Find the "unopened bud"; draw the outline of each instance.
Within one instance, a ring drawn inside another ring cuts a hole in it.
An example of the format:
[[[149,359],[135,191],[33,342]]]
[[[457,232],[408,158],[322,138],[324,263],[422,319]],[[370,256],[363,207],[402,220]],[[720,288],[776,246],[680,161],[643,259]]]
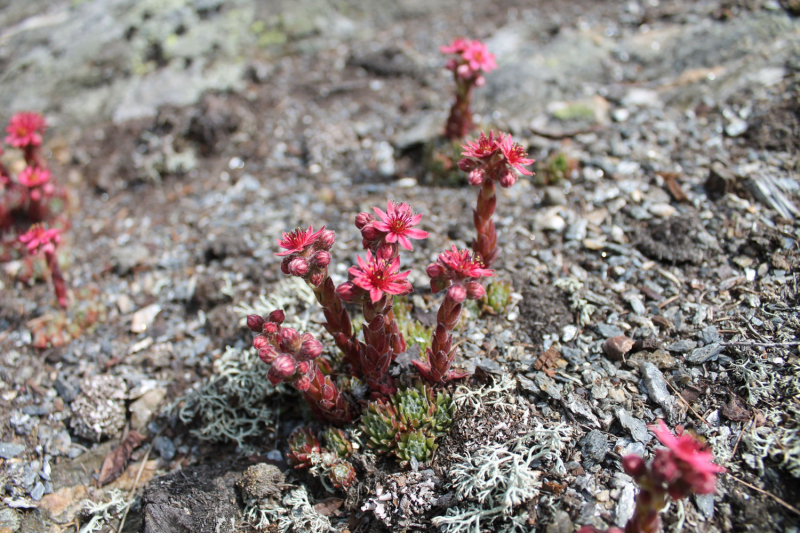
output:
[[[468,78],[472,76],[472,71],[469,65],[467,64],[462,64],[457,67],[456,71],[459,77],[464,78]]]
[[[359,230],[363,229],[366,225],[375,220],[375,217],[369,213],[365,212],[360,212],[362,213],[357,214],[355,218],[355,225]]]
[[[279,325],[283,323],[285,319],[285,314],[283,310],[280,309],[272,311],[267,318],[269,322],[275,323]]]
[[[255,336],[252,342],[252,346],[257,350],[259,350],[263,347],[269,344],[268,340],[265,336],[261,335],[256,335],[258,336]]]
[[[318,287],[322,284],[326,276],[324,271],[320,270],[315,270],[308,276],[308,282],[312,284],[313,286]]]
[[[281,263],[281,269],[282,273],[286,275],[290,275],[289,266],[290,261],[292,260],[292,256],[284,257]]]
[[[290,274],[297,277],[301,277],[305,276],[308,272],[309,268],[308,262],[304,258],[300,257],[295,257],[289,262],[288,266],[288,270]]]
[[[277,350],[271,345],[268,344],[258,349],[258,353],[259,357],[264,363],[268,364],[272,364],[277,356]]]
[[[331,230],[323,230],[318,237],[316,243],[316,248],[323,250],[330,250],[335,242],[335,232]]]
[[[336,289],[336,293],[342,300],[346,302],[353,302],[362,290],[356,286],[350,281],[340,284]]]
[[[457,63],[455,59],[450,59],[445,63],[445,68],[452,71],[456,69],[457,65]]]
[[[307,391],[310,387],[311,383],[307,376],[301,376],[293,382],[293,386],[298,390],[302,392]]]
[[[472,171],[468,173],[468,180],[471,185],[476,186],[481,185],[484,181],[486,177],[486,173],[483,168],[479,168]]]
[[[507,172],[502,173],[498,181],[501,186],[505,188],[509,188],[515,184],[517,180],[517,176],[516,172],[512,169],[507,169]]]
[[[486,81],[484,76],[480,75],[475,79],[475,86],[478,87],[482,87],[485,85]]]
[[[313,255],[311,259],[312,264],[317,267],[321,268],[326,267],[330,264],[331,260],[331,256],[329,252],[324,250],[320,250]]]
[[[635,478],[646,474],[647,470],[645,462],[640,456],[634,455],[628,455],[622,458],[622,465],[625,472],[629,475]]]
[[[386,261],[390,260],[397,255],[399,249],[397,243],[390,243],[384,242],[377,248],[376,255],[377,259]]]
[[[255,314],[247,315],[247,326],[252,332],[257,333],[261,333],[263,330],[263,326],[265,322],[264,318],[260,316]]]
[[[426,272],[429,277],[433,279],[442,277],[444,275],[445,271],[444,267],[437,263],[430,263],[426,268]]]
[[[296,372],[296,363],[294,358],[291,355],[285,354],[280,355],[273,361],[271,370],[272,370],[283,379],[290,377]]]
[[[455,302],[460,303],[464,301],[467,296],[467,292],[465,288],[461,285],[451,285],[447,291],[447,297]]]
[[[283,328],[280,333],[280,343],[283,348],[287,351],[295,352],[299,346],[300,337],[298,333],[295,329],[291,328]]]
[[[459,169],[465,172],[470,172],[474,170],[479,166],[483,164],[483,163],[469,157],[466,157],[459,160],[458,165]]]
[[[317,340],[307,340],[302,343],[297,355],[297,359],[301,361],[308,361],[317,358],[322,354],[323,346],[321,342]]]
[[[272,336],[278,333],[279,329],[279,325],[273,322],[265,322],[263,329],[263,333],[267,336]]]
[[[267,376],[270,383],[274,386],[276,386],[283,381],[283,377],[277,372],[273,365],[268,372]]]
[[[486,290],[480,283],[476,282],[468,282],[464,285],[466,286],[467,296],[468,299],[475,300],[482,298],[486,294]]]
[[[361,233],[363,238],[368,241],[374,241],[379,239],[382,237],[383,233],[376,229],[372,223],[366,225],[361,229]]]

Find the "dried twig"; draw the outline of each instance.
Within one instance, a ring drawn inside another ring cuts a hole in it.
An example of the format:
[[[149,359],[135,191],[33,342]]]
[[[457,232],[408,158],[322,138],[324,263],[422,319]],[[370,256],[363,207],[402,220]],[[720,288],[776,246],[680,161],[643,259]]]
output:
[[[133,501],[133,497],[138,486],[139,481],[150,454],[154,446],[154,442],[161,434],[164,428],[162,427],[154,436],[143,458],[135,479],[128,496],[128,502],[116,533],[121,533],[123,528],[131,505]]]
[[[792,512],[800,516],[800,511],[780,498],[766,491],[744,481],[728,473],[729,477],[746,486],[773,499],[778,503],[786,508]]]
[[[665,380],[667,384],[677,396],[680,401],[684,403],[693,414],[708,426],[710,426],[709,422],[705,418],[695,411],[693,407],[685,400],[672,384]]]
[[[744,433],[748,430],[755,418],[755,413],[748,422],[742,429],[737,439],[734,447],[729,458],[733,459],[738,448],[740,442]]]
[[[800,346],[800,342],[796,341],[786,342],[767,342],[745,341],[734,341],[732,342],[722,342],[721,344],[725,346],[759,346],[768,347],[791,346]]]

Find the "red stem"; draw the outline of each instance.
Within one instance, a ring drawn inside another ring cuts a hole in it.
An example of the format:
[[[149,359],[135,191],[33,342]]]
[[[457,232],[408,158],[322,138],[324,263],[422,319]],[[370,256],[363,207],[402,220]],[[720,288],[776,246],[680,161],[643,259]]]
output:
[[[461,139],[468,135],[474,128],[470,106],[471,102],[471,93],[474,83],[471,79],[467,80],[461,79],[455,71],[454,76],[456,84],[456,100],[452,106],[446,123],[445,132],[445,138],[452,140]]]
[[[499,253],[497,246],[497,234],[495,225],[492,218],[496,209],[496,188],[493,179],[485,179],[480,190],[478,195],[476,208],[473,212],[473,220],[477,232],[477,236],[472,245],[473,251],[480,256],[485,266],[490,267],[492,263],[496,260]]]
[[[55,251],[47,251],[45,254],[46,261],[51,273],[53,283],[56,295],[60,306],[65,309],[68,307],[68,301],[66,285],[56,256]]]

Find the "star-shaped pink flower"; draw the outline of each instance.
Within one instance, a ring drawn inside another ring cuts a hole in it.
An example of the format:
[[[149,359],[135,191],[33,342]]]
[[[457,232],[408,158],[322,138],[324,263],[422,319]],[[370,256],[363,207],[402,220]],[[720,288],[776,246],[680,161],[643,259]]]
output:
[[[383,294],[400,295],[410,293],[413,287],[406,279],[410,271],[399,273],[400,262],[399,257],[388,260],[378,259],[373,256],[371,252],[367,250],[366,261],[357,255],[358,267],[350,267],[349,272],[353,277],[352,282],[357,286],[369,292],[372,302],[376,302],[382,298]]]
[[[401,246],[408,250],[414,249],[409,239],[424,239],[428,237],[429,233],[412,227],[419,223],[423,214],[415,214],[409,205],[405,203],[398,203],[391,201],[387,201],[387,211],[385,212],[377,208],[372,208],[380,220],[373,222],[373,226],[378,230],[387,234],[384,239],[388,243],[392,243],[399,242]]]
[[[39,146],[42,142],[42,134],[46,127],[45,120],[43,116],[37,113],[29,112],[21,112],[12,116],[6,129],[8,135],[5,140],[6,143],[17,148],[23,148],[27,146]]]
[[[500,147],[508,165],[510,166],[523,175],[532,175],[532,172],[524,168],[523,165],[530,165],[535,161],[527,158],[527,153],[521,145],[513,142],[511,135],[510,134],[500,140]]]
[[[480,41],[476,40],[471,42],[467,48],[462,52],[462,58],[467,61],[472,71],[477,72],[483,71],[487,73],[497,68],[494,54],[490,53],[486,44]]]
[[[471,251],[467,249],[458,250],[454,244],[451,249],[440,254],[438,258],[438,263],[444,267],[447,272],[446,275],[452,279],[459,279],[488,277],[494,275],[494,271],[485,267],[480,259]]]
[[[20,184],[26,186],[24,187],[33,188],[45,184],[50,178],[50,171],[47,169],[43,169],[37,166],[28,166],[19,174],[17,178]]]
[[[673,435],[662,419],[657,424],[650,427],[660,442],[665,445],[667,449],[657,450],[651,467],[655,476],[661,481],[667,484],[670,495],[677,499],[684,497],[691,492],[698,494],[709,494],[715,492],[716,474],[726,472],[725,468],[713,463],[713,451],[703,447],[699,441],[688,433],[684,433],[677,437]]]
[[[440,47],[441,53],[448,54],[461,54],[467,50],[471,46],[472,42],[468,39],[461,38],[457,38],[449,45],[444,45]]]
[[[282,238],[277,240],[280,247],[286,250],[275,254],[277,256],[286,256],[295,253],[303,252],[308,246],[313,245],[325,229],[325,225],[315,233],[311,225],[307,230],[302,228],[297,228],[289,233],[283,232]]]
[[[19,237],[20,242],[24,243],[31,254],[37,253],[40,249],[46,252],[51,252],[55,250],[55,245],[60,242],[60,234],[61,230],[56,228],[47,229],[42,225],[38,224],[33,226],[25,233]]]

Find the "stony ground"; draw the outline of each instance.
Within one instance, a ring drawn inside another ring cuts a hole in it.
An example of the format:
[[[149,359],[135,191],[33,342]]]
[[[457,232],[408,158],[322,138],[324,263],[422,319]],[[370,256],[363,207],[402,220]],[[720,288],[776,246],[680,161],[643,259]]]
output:
[[[293,512],[324,519],[340,531],[435,530],[430,519],[494,509],[458,495],[469,474],[466,457],[497,444],[540,451],[524,504],[482,522],[485,530],[569,532],[581,524],[622,525],[633,510],[634,486],[618,462],[627,453],[650,454],[655,443],[645,426],[660,417],[704,436],[729,474],[721,475],[717,494],[671,506],[663,517],[669,531],[797,531],[800,469],[800,359],[798,355],[798,182],[800,135],[800,26],[787,0],[503,2],[349,2],[215,0],[30,2],[0,2],[0,119],[22,109],[43,111],[53,127],[45,144],[56,176],[77,194],[61,262],[77,298],[100,303],[106,314],[99,324],[57,347],[34,348],[31,343],[60,319],[49,285],[20,283],[21,261],[6,262],[0,274],[0,451],[3,485],[0,531],[116,531],[124,514],[123,531],[238,531],[250,529],[239,490],[242,470],[259,461],[285,468],[285,436],[303,420],[294,393],[265,386],[263,366],[247,350],[250,335],[239,320],[249,310],[285,305],[296,323],[319,333],[321,317],[302,287],[281,281],[274,237],[298,225],[326,225],[337,232],[334,273],[342,280],[361,245],[352,217],[393,197],[415,206],[432,237],[403,257],[418,295],[411,299],[415,316],[424,317],[437,303],[428,296],[424,266],[445,248],[470,242],[475,189],[435,181],[423,167],[424,146],[441,131],[453,90],[437,47],[459,35],[485,39],[501,65],[475,97],[483,127],[510,131],[537,161],[537,174],[500,193],[497,218],[503,252],[497,276],[515,287],[510,308],[496,316],[476,310],[461,332],[460,366],[475,374],[458,392],[460,409],[432,464],[410,471],[388,461],[359,458],[360,483],[348,492],[329,493],[311,477],[300,473],[291,482],[306,486],[314,508],[297,505]],[[123,441],[135,448],[122,476],[100,487],[102,461]],[[641,342],[623,354],[604,344],[620,334]],[[3,159],[14,169],[19,155],[7,151]],[[459,531],[458,524],[439,520],[444,531]]]

